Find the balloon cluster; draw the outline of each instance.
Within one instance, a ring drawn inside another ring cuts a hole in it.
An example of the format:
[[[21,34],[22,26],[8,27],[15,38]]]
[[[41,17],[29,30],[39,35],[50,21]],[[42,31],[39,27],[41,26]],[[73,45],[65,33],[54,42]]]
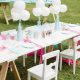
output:
[[[33,8],[32,12],[34,13],[32,14],[38,17],[41,16],[47,16],[51,13],[50,12],[49,8],[46,7],[44,1],[43,0],[39,0],[36,2],[36,6],[37,7]]]
[[[16,0],[13,5],[13,8],[11,10],[11,14],[12,18],[14,21],[21,20],[25,21],[29,19],[30,18],[30,14],[29,11],[25,10],[25,6],[26,8],[25,3],[23,0]]]
[[[61,4],[61,0],[53,0],[52,5],[48,8],[50,9],[50,13],[55,14],[59,14],[59,12],[66,12],[67,10],[67,6],[65,4]]]

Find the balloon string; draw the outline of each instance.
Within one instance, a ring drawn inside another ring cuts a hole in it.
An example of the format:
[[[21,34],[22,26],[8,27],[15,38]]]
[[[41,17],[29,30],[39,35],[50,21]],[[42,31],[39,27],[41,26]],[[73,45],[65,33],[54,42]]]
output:
[[[53,14],[54,22],[55,20],[55,15]]]

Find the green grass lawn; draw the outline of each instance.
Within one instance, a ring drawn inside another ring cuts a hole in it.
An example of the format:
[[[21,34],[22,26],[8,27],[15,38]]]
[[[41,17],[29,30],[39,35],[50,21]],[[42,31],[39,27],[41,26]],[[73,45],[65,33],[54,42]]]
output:
[[[68,11],[65,13],[60,13],[60,21],[71,23],[76,23],[74,24],[79,23],[80,25],[80,0],[62,0],[62,3],[66,4],[68,7]],[[73,75],[72,72],[72,66],[68,66],[67,64],[63,63],[63,67],[62,71],[59,71],[58,80],[80,80],[80,61],[77,66],[76,73],[76,75]],[[28,57],[26,60],[26,67],[23,67],[22,64],[22,58],[19,58],[17,61],[16,59],[16,64],[22,80],[27,80],[27,69],[35,65],[33,61],[35,59],[32,57]],[[5,20],[3,15],[2,17],[2,11],[0,7],[0,31],[2,31],[12,29],[17,29],[18,24],[18,20],[17,22],[12,22],[14,21],[10,20],[10,25],[6,25]],[[31,13],[33,7],[35,7],[35,4],[26,4],[26,9],[30,11],[31,16],[29,20],[24,22],[22,20],[22,24],[23,28],[24,28],[28,26],[35,25],[37,24],[37,20],[38,20],[34,15],[33,17],[32,11]],[[7,76],[7,80],[15,80],[14,77],[10,71],[10,69]],[[48,22],[54,22],[52,15],[50,15],[46,18],[48,18]],[[9,16],[10,14],[10,12],[8,8],[6,11]],[[67,43],[64,42],[63,46],[65,47]],[[37,59],[37,65],[39,61],[39,57],[37,57],[38,61]],[[12,7],[13,2],[12,4],[11,2],[10,6]],[[43,16],[42,19],[43,21]],[[35,80],[34,78],[33,80]]]

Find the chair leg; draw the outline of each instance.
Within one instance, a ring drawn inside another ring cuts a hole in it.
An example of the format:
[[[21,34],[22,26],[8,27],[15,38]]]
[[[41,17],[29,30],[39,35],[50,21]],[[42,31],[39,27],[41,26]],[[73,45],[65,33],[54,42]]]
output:
[[[57,80],[57,76],[56,75],[55,80]]]
[[[36,64],[37,52],[36,50],[34,53],[34,63]]]
[[[23,55],[23,67],[25,67],[25,55]]]
[[[29,71],[28,74],[28,80],[31,80],[31,76]]]
[[[62,55],[60,55],[60,72],[62,69]]]
[[[19,73],[16,66],[15,61],[11,61],[10,64],[12,65],[12,69],[15,79],[16,80],[21,80]]]
[[[73,60],[73,73],[75,76],[75,72],[76,64],[76,60]]]

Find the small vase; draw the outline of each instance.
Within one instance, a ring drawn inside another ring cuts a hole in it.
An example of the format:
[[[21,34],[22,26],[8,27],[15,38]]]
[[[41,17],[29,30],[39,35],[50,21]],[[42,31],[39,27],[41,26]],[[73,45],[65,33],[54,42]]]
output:
[[[61,30],[61,27],[59,18],[59,14],[56,15],[55,24],[55,30]]]
[[[20,41],[23,39],[23,32],[21,24],[21,20],[19,20],[18,30],[17,35],[17,40]]]
[[[39,15],[39,21],[38,19],[37,25],[38,27],[41,26],[41,20]]]

